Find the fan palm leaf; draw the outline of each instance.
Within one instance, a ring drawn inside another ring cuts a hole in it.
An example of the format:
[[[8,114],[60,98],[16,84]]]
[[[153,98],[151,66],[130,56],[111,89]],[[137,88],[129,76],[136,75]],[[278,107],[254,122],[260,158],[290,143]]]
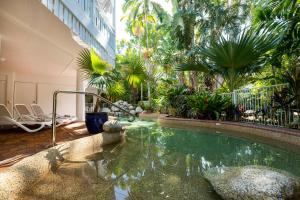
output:
[[[77,59],[77,64],[79,68],[80,71],[84,74],[85,78],[89,80],[89,85],[97,88],[100,95],[104,90],[105,88],[109,87],[109,86],[112,82],[112,78],[110,74],[109,73],[111,69],[111,65],[107,62],[100,58],[93,49],[89,50],[90,49],[83,49],[79,54],[78,58]],[[99,104],[100,102],[98,98],[94,110],[96,113],[99,109]]]
[[[145,70],[144,67],[144,63],[143,61],[139,55],[132,52],[128,52],[128,56],[120,63],[122,67],[121,69],[123,70],[126,75],[126,79],[130,86],[134,88],[136,88],[145,80],[146,76]]]
[[[271,24],[267,26],[258,26],[257,28],[245,30],[236,37],[230,36],[220,36],[219,40],[210,43],[212,44],[201,47],[195,52],[204,59],[196,65],[179,66],[179,70],[184,71],[196,70],[197,71],[203,71],[205,67],[218,74],[222,75],[226,82],[230,91],[237,88],[240,84],[242,79],[246,76],[256,72],[263,66],[264,62],[263,55],[278,45],[282,38],[282,33],[284,28],[284,24]]]
[[[95,74],[103,75],[111,69],[111,65],[102,59],[97,55],[93,49],[90,52],[91,57],[92,71]]]
[[[90,49],[83,49],[79,54],[79,55],[77,58],[77,64],[82,73],[88,78],[92,78],[98,75],[100,76],[103,75],[111,70],[111,65],[107,62],[100,58],[93,49],[89,50]]]
[[[90,51],[87,49],[83,49],[83,50],[79,52],[79,55],[76,61],[80,71],[87,77],[85,78],[89,78],[92,73],[91,72],[93,71],[91,58]]]
[[[108,95],[112,98],[118,98],[124,96],[126,92],[126,90],[124,86],[121,82],[114,82],[107,87],[107,91]]]
[[[89,79],[89,85],[93,86],[103,91],[104,87],[110,83],[112,79],[109,73],[111,69],[111,65],[99,57],[93,49],[89,50],[90,49],[84,49],[79,53],[79,57],[77,59],[77,64],[79,68],[79,69],[84,75],[86,79]]]

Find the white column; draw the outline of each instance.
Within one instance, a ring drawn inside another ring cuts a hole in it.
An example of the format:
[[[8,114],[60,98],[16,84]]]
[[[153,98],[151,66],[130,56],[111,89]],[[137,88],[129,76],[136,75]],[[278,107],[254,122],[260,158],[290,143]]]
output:
[[[85,95],[76,95],[76,115],[79,121],[85,121]],[[77,91],[81,91],[84,92],[87,87],[87,82],[84,78],[82,74],[79,70],[77,70],[76,89]]]
[[[113,5],[113,11],[112,9],[113,15],[113,26],[115,30],[116,28],[116,19],[117,21],[116,16],[116,0],[114,0],[112,1]]]
[[[6,91],[6,95],[7,101],[6,103],[7,107],[11,113],[13,113],[14,97],[14,89],[15,77],[15,73],[13,72],[9,73],[6,73],[6,85],[7,83],[6,88],[7,86]]]

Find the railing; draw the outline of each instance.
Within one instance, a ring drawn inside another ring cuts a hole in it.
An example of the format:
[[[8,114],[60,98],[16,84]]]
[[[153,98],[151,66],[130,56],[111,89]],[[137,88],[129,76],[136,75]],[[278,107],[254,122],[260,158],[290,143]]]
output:
[[[86,95],[90,95],[95,97],[106,103],[119,109],[126,113],[132,117],[131,120],[129,117],[129,121],[134,121],[135,119],[135,115],[129,112],[128,110],[124,109],[118,105],[115,104],[97,94],[89,92],[73,91],[55,91],[53,95],[53,105],[52,122],[52,142],[54,147],[56,144],[56,121],[57,103],[57,98],[58,94],[62,93],[63,94],[73,94]]]
[[[278,105],[274,105],[277,103],[274,100],[274,94],[281,91],[289,86],[288,84],[278,84],[273,86],[250,88],[252,89],[247,88],[233,91],[232,93],[223,93],[222,96],[231,98],[232,102],[236,107],[236,120],[241,121],[266,125],[294,128],[299,128],[300,122],[300,110],[293,109],[289,106],[284,108]]]

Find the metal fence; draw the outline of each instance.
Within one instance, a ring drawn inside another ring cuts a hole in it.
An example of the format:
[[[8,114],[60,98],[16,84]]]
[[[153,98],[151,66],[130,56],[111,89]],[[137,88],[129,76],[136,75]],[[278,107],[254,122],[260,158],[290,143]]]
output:
[[[232,102],[236,107],[236,111],[235,120],[244,122],[262,124],[267,125],[284,127],[293,128],[300,128],[300,120],[299,118],[300,114],[300,110],[288,108],[284,108],[275,105],[274,98],[274,94],[288,87],[288,84],[279,84],[270,86],[262,87],[247,88],[236,90],[231,93],[223,93],[222,96],[231,98]]]

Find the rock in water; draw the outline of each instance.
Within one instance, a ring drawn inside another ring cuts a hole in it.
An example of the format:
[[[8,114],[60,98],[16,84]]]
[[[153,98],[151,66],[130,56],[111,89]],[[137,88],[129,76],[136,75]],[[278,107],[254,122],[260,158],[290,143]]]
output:
[[[103,130],[107,133],[118,133],[122,131],[122,125],[118,122],[120,121],[114,120],[110,120],[106,122],[103,125]]]
[[[295,199],[300,199],[300,182],[299,178],[292,175],[287,172],[262,166],[247,166],[243,167],[234,167],[212,168],[204,172],[204,176],[211,184],[219,195],[226,200],[262,200]]]

